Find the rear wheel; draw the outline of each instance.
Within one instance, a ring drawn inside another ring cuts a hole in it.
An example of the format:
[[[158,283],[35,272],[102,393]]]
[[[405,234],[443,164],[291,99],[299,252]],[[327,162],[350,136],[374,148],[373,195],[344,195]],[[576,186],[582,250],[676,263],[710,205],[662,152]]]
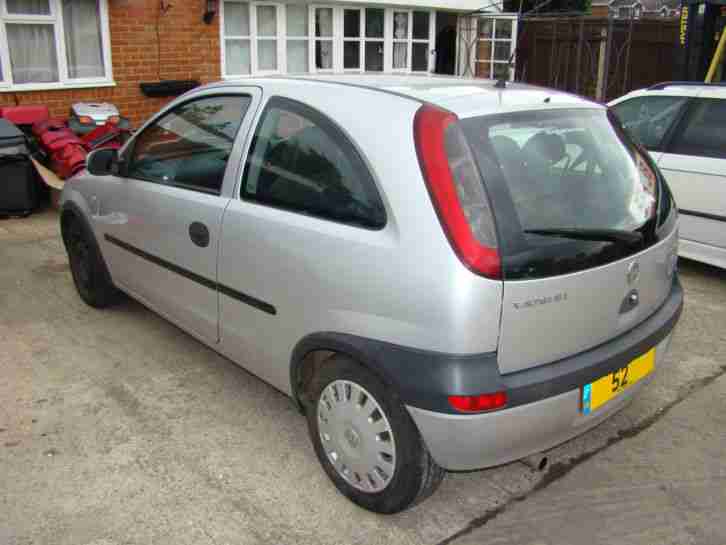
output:
[[[120,293],[112,284],[104,262],[101,257],[95,241],[80,220],[72,216],[64,222],[63,237],[68,255],[71,272],[78,293],[85,303],[96,308],[105,308],[117,302],[120,298]]]
[[[325,361],[312,381],[310,392],[311,404],[306,411],[311,439],[320,462],[328,475],[341,493],[360,506],[379,513],[394,513],[403,510],[424,499],[434,492],[443,479],[444,471],[434,462],[408,413],[396,394],[375,375],[345,355],[335,355]]]

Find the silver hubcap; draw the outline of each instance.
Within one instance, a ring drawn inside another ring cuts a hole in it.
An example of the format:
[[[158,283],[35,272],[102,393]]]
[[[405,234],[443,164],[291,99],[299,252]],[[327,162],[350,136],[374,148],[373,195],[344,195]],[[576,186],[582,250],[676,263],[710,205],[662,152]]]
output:
[[[336,380],[328,385],[322,392],[319,399],[317,415],[320,438],[328,459],[341,477],[354,487],[365,492],[381,492],[390,482],[395,472],[396,452],[392,429],[384,412],[379,404],[368,391],[354,382],[343,380]]]

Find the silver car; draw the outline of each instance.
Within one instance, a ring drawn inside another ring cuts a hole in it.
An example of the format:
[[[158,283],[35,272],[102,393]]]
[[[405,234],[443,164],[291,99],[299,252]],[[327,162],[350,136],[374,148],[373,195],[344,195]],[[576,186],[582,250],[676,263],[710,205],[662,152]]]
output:
[[[67,182],[62,195],[61,227],[75,283],[82,299],[94,307],[106,307],[126,293],[293,398],[307,418],[311,440],[324,470],[343,494],[364,508],[383,513],[397,512],[433,493],[447,470],[470,470],[504,463],[544,451],[587,430],[622,408],[660,368],[684,298],[676,275],[677,211],[667,185],[646,152],[634,144],[601,105],[554,91],[511,83],[503,88],[491,81],[409,76],[332,76],[315,78],[260,78],[209,85],[178,98],[146,123],[120,151],[101,150],[89,155],[87,171]]]

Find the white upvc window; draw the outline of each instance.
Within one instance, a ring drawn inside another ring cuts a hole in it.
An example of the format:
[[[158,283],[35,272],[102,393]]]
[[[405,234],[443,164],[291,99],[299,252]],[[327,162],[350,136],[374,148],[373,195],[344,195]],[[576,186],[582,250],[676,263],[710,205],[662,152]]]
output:
[[[516,20],[512,17],[483,17],[478,19],[477,32],[478,32],[475,63],[475,76],[484,78],[513,80],[514,70],[510,68],[510,59],[512,67],[514,66],[513,47],[516,42],[516,35],[517,29]]]
[[[431,54],[435,37],[435,16],[433,12],[415,10],[412,13],[412,21],[411,25],[412,33],[410,58],[411,58],[410,70],[414,72],[428,72],[431,68]]]
[[[111,68],[107,0],[0,0],[0,91],[16,91],[49,89],[73,87],[93,87],[113,84]]]
[[[326,73],[335,71],[337,65],[335,52],[336,34],[335,15],[336,9],[332,6],[311,5],[310,10],[310,27],[309,31],[314,45],[310,49],[310,71]]]
[[[433,11],[361,6],[256,2],[240,0],[222,0],[220,24],[223,77],[277,73],[317,73],[398,71],[429,71],[435,24]]]
[[[290,4],[285,6],[286,16],[285,39],[285,71],[288,73],[306,73],[310,71],[309,8],[305,5]]]
[[[410,65],[409,61],[410,57],[411,41],[411,11],[394,10],[392,16],[392,26],[393,30],[392,37],[392,71],[407,71]]]
[[[413,72],[426,72],[430,70],[432,44],[434,40],[434,17],[432,12],[420,10],[405,10],[393,9],[391,21],[392,31],[392,64],[390,69],[394,71]]]
[[[343,8],[343,71],[350,71],[359,72],[363,70],[364,62],[364,43],[363,39],[364,31],[364,13],[362,8]]]
[[[281,23],[279,14],[280,6],[276,4],[264,3],[256,3],[254,7],[252,19],[252,33],[257,37],[253,44],[253,71],[258,74],[274,74],[280,72],[280,60],[282,56],[279,50],[283,40],[280,39],[281,29]]]
[[[385,53],[387,36],[386,27],[386,9],[377,7],[366,7],[363,11],[364,16],[363,35],[363,69],[367,72],[383,72],[386,65],[386,57]]]

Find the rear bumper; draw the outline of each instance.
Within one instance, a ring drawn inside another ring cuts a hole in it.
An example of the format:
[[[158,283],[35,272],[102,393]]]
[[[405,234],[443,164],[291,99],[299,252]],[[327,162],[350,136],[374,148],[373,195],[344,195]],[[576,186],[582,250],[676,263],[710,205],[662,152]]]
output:
[[[598,424],[623,407],[651,380],[653,375],[635,385],[593,413],[584,416],[580,408],[580,387],[622,366],[651,348],[656,346],[656,373],[662,367],[673,330],[682,310],[683,293],[677,279],[669,297],[657,312],[627,333],[605,344],[583,353],[551,364],[520,372],[499,376],[500,388],[507,390],[509,399],[514,401],[511,408],[486,414],[472,415],[452,414],[406,405],[432,455],[439,465],[450,470],[470,470],[502,464],[551,448],[580,434]]]

